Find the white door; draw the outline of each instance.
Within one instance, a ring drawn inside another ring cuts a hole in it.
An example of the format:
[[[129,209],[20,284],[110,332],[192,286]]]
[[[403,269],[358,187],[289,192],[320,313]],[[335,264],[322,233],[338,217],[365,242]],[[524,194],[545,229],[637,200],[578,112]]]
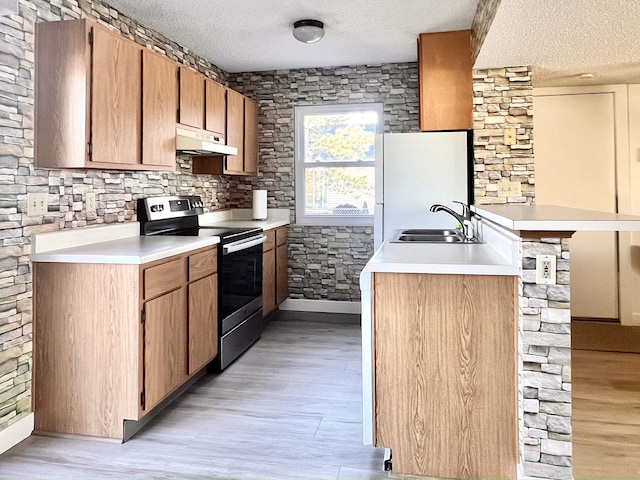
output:
[[[614,97],[613,93],[594,93],[545,96],[534,96],[535,197],[536,204],[555,204],[563,206],[611,212],[616,212],[616,180],[615,121]],[[577,232],[570,241],[571,307],[573,317],[618,319],[618,266],[617,237],[615,232]]]

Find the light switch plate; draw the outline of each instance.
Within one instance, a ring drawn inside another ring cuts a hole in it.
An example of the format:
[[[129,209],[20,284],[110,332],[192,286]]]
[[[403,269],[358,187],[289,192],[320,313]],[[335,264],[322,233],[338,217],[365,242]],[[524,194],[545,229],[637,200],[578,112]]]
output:
[[[48,193],[27,193],[27,216],[35,216],[46,215],[48,208]]]
[[[504,144],[507,145],[515,145],[517,141],[516,136],[516,129],[514,128],[508,128],[504,130]]]

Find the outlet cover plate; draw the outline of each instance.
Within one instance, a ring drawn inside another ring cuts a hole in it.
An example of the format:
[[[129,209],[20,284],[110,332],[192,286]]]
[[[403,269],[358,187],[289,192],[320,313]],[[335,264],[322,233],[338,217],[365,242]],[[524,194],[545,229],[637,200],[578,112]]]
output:
[[[556,255],[536,255],[536,283],[541,284],[556,285]]]
[[[498,197],[521,197],[521,184],[518,182],[502,181],[498,181]]]
[[[27,216],[38,216],[45,215],[48,210],[48,193],[27,193]]]

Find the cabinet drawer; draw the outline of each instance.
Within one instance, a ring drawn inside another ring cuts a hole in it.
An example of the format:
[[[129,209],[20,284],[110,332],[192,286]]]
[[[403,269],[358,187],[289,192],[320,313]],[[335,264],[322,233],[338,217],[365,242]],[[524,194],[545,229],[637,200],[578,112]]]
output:
[[[180,258],[165,263],[148,268],[144,270],[144,298],[148,299],[177,288],[186,283],[186,272],[184,258]]]
[[[189,282],[211,274],[217,272],[217,246],[215,248],[200,252],[189,256]]]
[[[287,241],[288,235],[286,226],[282,227],[281,227],[276,230],[276,245],[279,246],[285,244]]]
[[[266,236],[267,237],[264,243],[263,244],[263,252],[269,251],[270,250],[274,248],[275,244],[276,231],[274,230],[268,230],[263,232]]]

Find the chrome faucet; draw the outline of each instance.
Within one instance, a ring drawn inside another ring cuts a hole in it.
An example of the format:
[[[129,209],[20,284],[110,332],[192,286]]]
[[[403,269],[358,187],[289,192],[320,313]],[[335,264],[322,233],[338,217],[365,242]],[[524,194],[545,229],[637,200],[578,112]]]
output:
[[[465,203],[457,201],[452,202],[462,205],[463,213],[459,214],[447,206],[440,204],[434,204],[430,207],[430,211],[435,213],[442,211],[448,213],[458,220],[465,238],[469,240],[474,238],[473,225],[471,221],[471,212],[469,207]]]

